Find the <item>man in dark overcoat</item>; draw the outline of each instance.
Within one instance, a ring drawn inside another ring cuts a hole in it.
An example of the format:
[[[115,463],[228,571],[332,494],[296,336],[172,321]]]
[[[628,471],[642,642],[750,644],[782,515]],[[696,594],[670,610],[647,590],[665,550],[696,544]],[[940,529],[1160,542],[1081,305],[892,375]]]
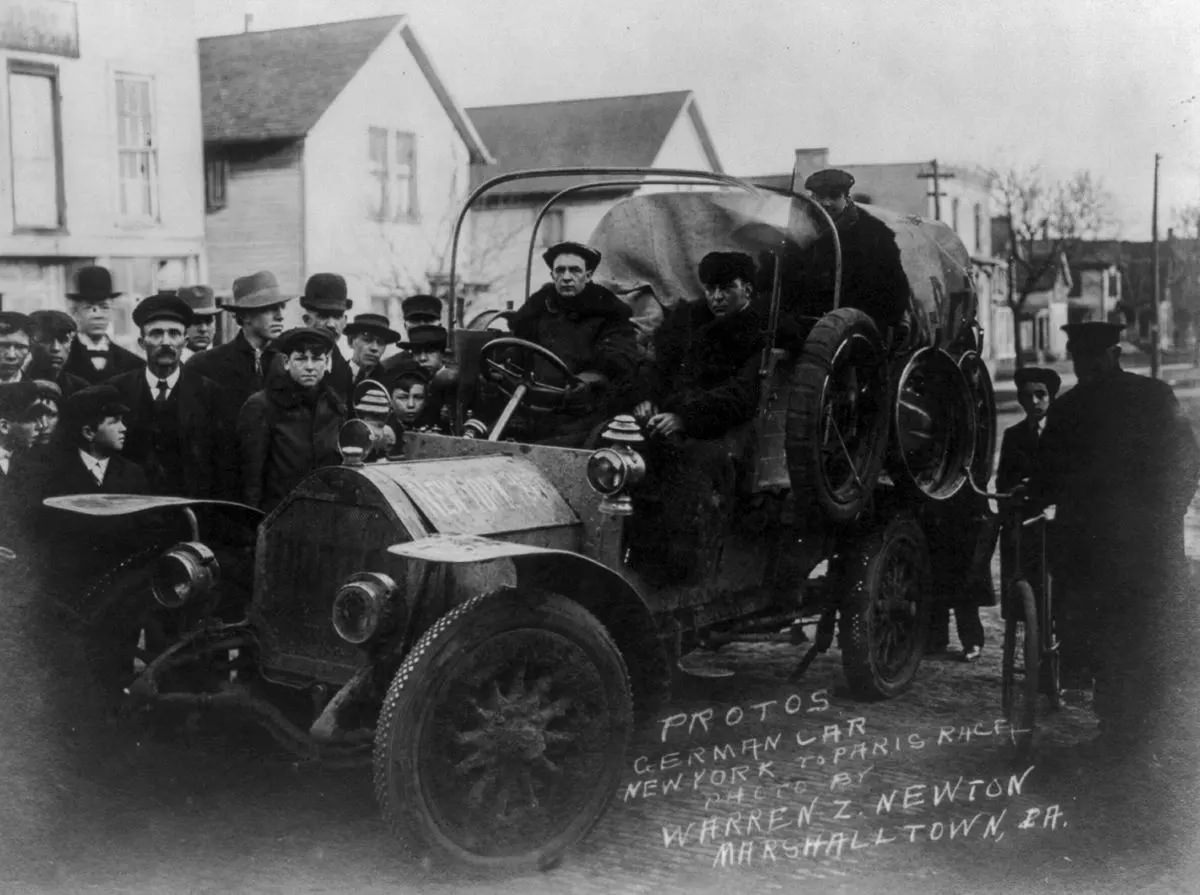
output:
[[[805,187],[833,220],[841,247],[842,269],[840,306],[859,308],[871,316],[883,334],[901,328],[910,305],[911,289],[903,269],[894,233],[884,223],[856,204],[849,194],[855,179],[846,171],[826,168],[811,175],[805,180]],[[804,264],[806,268],[802,286],[804,306],[826,311],[832,309],[835,260],[832,235],[824,233],[806,254]]]
[[[282,368],[273,371],[264,389],[252,395],[240,411],[237,430],[242,467],[243,501],[269,512],[310,472],[322,466],[339,464],[338,433],[347,416],[347,405],[324,376],[329,353],[336,350],[332,334],[326,329],[303,327],[290,330],[279,337],[277,347],[282,360]]]
[[[1171,688],[1191,684],[1181,670],[1194,649],[1193,601],[1183,547],[1183,518],[1200,476],[1200,450],[1169,384],[1121,370],[1118,324],[1087,322],[1064,326],[1078,384],[1051,405],[1028,489],[1034,506],[1057,505],[1052,559],[1057,599],[1063,611],[1063,673],[1089,665],[1095,676],[1094,705],[1101,731],[1095,749],[1109,755],[1126,755],[1140,745],[1154,743],[1155,724],[1168,718]]]
[[[108,381],[120,393],[120,402],[129,408],[124,417],[127,429],[123,455],[142,466],[154,494],[208,498],[213,496],[222,463],[233,461],[234,452],[214,442],[214,430],[211,422],[217,400],[216,385],[192,369],[184,369],[179,363],[193,315],[188,303],[173,295],[155,295],[142,300],[133,311],[133,319],[140,329],[139,342],[146,354],[147,366],[143,370],[126,372]]]
[[[133,353],[114,343],[109,335],[113,311],[113,301],[123,293],[114,291],[110,272],[102,266],[84,266],[76,274],[76,291],[67,294],[69,312],[76,322],[77,330],[65,364],[66,371],[85,380],[90,384],[96,384],[121,373],[144,366],[143,360]]]
[[[242,406],[250,395],[261,390],[276,354],[270,345],[284,330],[284,307],[294,296],[282,293],[274,276],[265,270],[234,280],[232,299],[224,303],[224,310],[234,313],[240,331],[228,342],[194,356],[184,365],[184,369],[212,381],[217,388],[212,424],[215,444],[236,444],[237,419]],[[232,500],[241,500],[240,463],[224,463],[212,496]]]
[[[77,328],[75,320],[63,311],[52,309],[40,309],[29,314],[32,342],[32,358],[25,372],[26,379],[51,381],[58,386],[64,398],[85,387],[89,384],[86,380],[67,371],[65,367]]]
[[[539,344],[556,354],[581,382],[563,412],[546,414],[533,436],[540,441],[548,437],[565,444],[581,444],[592,428],[618,406],[631,403],[633,381],[639,362],[631,310],[609,290],[591,281],[601,256],[594,248],[574,242],[563,242],[547,249],[542,258],[550,269],[552,281],[540,287],[511,317],[508,324],[513,336]],[[535,373],[542,382],[562,386],[561,377],[545,361],[534,359]]]
[[[1061,387],[1061,378],[1055,370],[1035,367],[1025,367],[1015,371],[1014,378],[1019,403],[1025,413],[1025,419],[1005,429],[1003,434],[996,478],[996,489],[1001,492],[1009,492],[1028,477],[1032,470],[1049,408]]]
[[[704,300],[678,304],[668,313],[654,337],[655,362],[642,378],[643,398],[633,410],[651,438],[647,448],[659,484],[652,490],[664,496],[658,506],[646,506],[645,521],[666,535],[647,557],[667,578],[678,581],[701,580],[719,551],[719,544],[732,508],[738,463],[743,459],[750,432],[737,428],[753,419],[757,408],[765,338],[760,317],[753,308],[755,264],[748,255],[738,252],[711,252],[700,261],[699,276],[705,290]],[[651,545],[657,540],[633,538]]]

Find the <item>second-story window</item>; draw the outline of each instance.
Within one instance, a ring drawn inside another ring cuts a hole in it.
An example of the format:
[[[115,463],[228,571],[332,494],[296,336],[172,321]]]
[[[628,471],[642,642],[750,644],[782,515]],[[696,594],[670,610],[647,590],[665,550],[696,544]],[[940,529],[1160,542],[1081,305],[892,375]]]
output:
[[[57,80],[57,69],[53,66],[19,60],[9,60],[8,85],[12,185],[13,220],[15,229],[58,229],[63,227],[62,166]]]
[[[381,127],[368,127],[369,191],[368,214],[373,220],[384,221],[411,222],[419,219],[417,182],[416,135],[408,132],[393,132]]]
[[[153,104],[153,83],[150,77],[119,73],[116,77],[116,94],[118,157],[118,212],[121,220],[135,222],[153,222],[158,218],[158,186],[156,125]]]

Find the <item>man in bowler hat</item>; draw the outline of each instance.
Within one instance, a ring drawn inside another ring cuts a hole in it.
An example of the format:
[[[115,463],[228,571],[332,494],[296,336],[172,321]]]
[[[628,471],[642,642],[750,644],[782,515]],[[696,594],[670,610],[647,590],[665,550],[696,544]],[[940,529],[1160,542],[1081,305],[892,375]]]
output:
[[[1092,748],[1099,758],[1128,756],[1140,746],[1155,744],[1156,722],[1171,719],[1170,709],[1181,688],[1192,684],[1183,670],[1194,649],[1194,608],[1183,544],[1183,518],[1200,476],[1200,452],[1193,432],[1168,384],[1120,369],[1120,326],[1099,321],[1064,325],[1078,384],[1051,404],[1027,489],[1034,506],[1057,505],[1051,561],[1063,623],[1062,654],[1064,676],[1069,682],[1085,668],[1094,673],[1094,707],[1101,731]]]
[[[59,388],[64,398],[87,386],[88,382],[82,378],[66,371],[65,367],[77,328],[74,318],[62,311],[53,309],[40,309],[29,314],[33,346],[31,360],[25,372],[26,378],[54,382]]]
[[[340,275],[326,272],[314,274],[308,278],[300,303],[303,310],[302,318],[304,326],[323,329],[331,333],[334,340],[334,351],[330,354],[328,374],[331,383],[346,402],[350,400],[354,376],[343,350],[341,338],[346,328],[346,315],[353,305],[345,279]]]
[[[121,373],[142,367],[145,363],[133,353],[112,342],[108,332],[112,321],[113,301],[123,293],[113,290],[110,271],[101,266],[84,266],[76,274],[76,290],[67,294],[69,312],[77,324],[76,336],[71,346],[65,366],[66,371],[85,380],[90,384],[96,384]]]
[[[352,354],[349,361],[352,376],[351,380],[352,388],[367,379],[379,379],[383,374],[381,359],[386,347],[399,341],[400,334],[390,328],[388,319],[384,315],[373,313],[357,314],[352,323],[346,325],[345,334],[349,341]]]
[[[515,337],[536,343],[557,354],[581,383],[565,411],[545,415],[534,428],[533,437],[538,440],[551,440],[565,444],[582,444],[591,429],[619,403],[630,403],[632,381],[639,362],[631,310],[610,291],[592,281],[601,256],[597,250],[582,244],[568,241],[555,244],[542,254],[551,274],[551,281],[540,288],[509,318],[509,329]],[[535,361],[535,374],[554,385],[560,376],[543,362]]]
[[[214,437],[220,443],[235,443],[238,413],[248,397],[264,387],[265,378],[276,355],[270,344],[284,330],[284,306],[295,296],[282,293],[273,274],[265,270],[235,279],[231,299],[224,304],[224,310],[233,314],[240,330],[231,341],[194,356],[184,368],[212,381],[218,389],[213,422]],[[240,499],[242,489],[238,464],[227,464],[222,469],[213,495],[232,500]]]
[[[126,372],[108,381],[120,394],[120,402],[128,408],[124,417],[127,429],[123,456],[140,464],[147,476],[152,494],[211,498],[223,464],[232,461],[233,455],[226,446],[215,443],[212,420],[217,402],[217,386],[193,369],[183,367],[180,362],[188,328],[195,318],[189,304],[173,294],[160,294],[143,299],[133,310],[133,320],[140,330],[139,344],[146,353],[147,366],[142,370]]]
[[[214,290],[204,284],[180,287],[175,294],[191,308],[192,320],[187,329],[186,340],[181,359],[185,363],[194,355],[211,348],[216,334],[217,321],[222,309],[216,302]]]
[[[838,169],[824,169],[809,176],[803,186],[832,218],[841,248],[841,306],[859,308],[871,316],[883,335],[893,329],[893,343],[902,339],[906,312],[910,306],[911,290],[902,266],[895,236],[887,225],[857,205],[849,194],[854,182],[853,175]],[[806,251],[802,302],[823,313],[832,308],[835,262],[832,234],[825,233]]]

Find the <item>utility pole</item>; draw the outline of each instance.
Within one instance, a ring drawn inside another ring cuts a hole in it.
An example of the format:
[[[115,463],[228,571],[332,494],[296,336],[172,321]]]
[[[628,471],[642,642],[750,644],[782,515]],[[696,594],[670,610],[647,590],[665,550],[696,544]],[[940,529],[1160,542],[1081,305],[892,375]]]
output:
[[[1153,294],[1152,298],[1153,312],[1150,334],[1151,338],[1150,371],[1152,378],[1158,379],[1160,368],[1159,325],[1160,293],[1160,263],[1158,233],[1158,193],[1160,154],[1156,153],[1154,157],[1154,169],[1152,215]]]
[[[941,221],[941,207],[940,200],[943,195],[940,188],[941,180],[954,178],[954,173],[940,172],[938,160],[936,158],[930,161],[931,172],[918,172],[917,178],[932,180],[932,194],[934,201],[934,220]]]

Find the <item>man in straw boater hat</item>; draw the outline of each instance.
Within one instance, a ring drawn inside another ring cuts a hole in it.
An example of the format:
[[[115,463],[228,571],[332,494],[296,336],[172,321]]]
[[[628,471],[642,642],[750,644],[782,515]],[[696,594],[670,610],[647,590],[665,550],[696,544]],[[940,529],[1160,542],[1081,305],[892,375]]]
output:
[[[269,512],[310,472],[319,466],[339,464],[338,437],[340,427],[347,417],[347,406],[325,375],[329,353],[336,350],[333,334],[325,328],[301,327],[289,330],[278,338],[277,344],[282,366],[282,375],[277,370],[269,379],[265,388],[250,396],[241,409],[237,425],[239,452],[242,459],[243,501]]]
[[[217,322],[221,309],[216,300],[214,290],[205,284],[180,287],[177,291],[177,296],[185,302],[192,311],[192,321],[187,328],[185,345],[182,354],[182,362],[186,363],[191,357],[212,347],[217,328]]]
[[[80,268],[75,278],[76,290],[67,294],[68,310],[77,323],[77,331],[64,367],[67,372],[94,384],[126,371],[141,368],[145,364],[137,355],[112,342],[109,333],[113,312],[113,300],[123,294],[114,290],[110,272],[105,267],[92,265]]]
[[[231,459],[226,447],[215,443],[212,421],[218,399],[217,386],[194,369],[181,367],[180,359],[194,314],[187,302],[173,294],[165,293],[144,298],[134,309],[133,318],[140,330],[139,343],[146,353],[147,367],[112,378],[109,383],[119,391],[121,403],[129,408],[125,415],[126,433],[124,456],[140,464],[147,476],[152,494],[212,498],[220,467]]]
[[[192,357],[185,366],[187,370],[211,380],[218,389],[213,421],[214,437],[220,443],[234,443],[238,414],[247,397],[263,388],[266,376],[276,355],[270,343],[284,331],[284,305],[296,296],[282,293],[274,275],[266,270],[235,279],[231,299],[224,304],[224,310],[233,314],[240,331],[228,342]],[[225,464],[215,488],[215,496],[238,500],[242,491],[238,464]]]
[[[1195,740],[1194,732],[1185,735],[1172,708],[1194,682],[1188,670],[1195,648],[1194,596],[1183,546],[1183,519],[1200,475],[1200,448],[1169,384],[1120,369],[1119,324],[1086,321],[1064,326],[1078,384],[1051,404],[1027,489],[1034,507],[1057,505],[1051,561],[1062,622],[1063,676],[1068,687],[1085,686],[1094,676],[1094,709],[1100,723],[1100,735],[1086,752],[1097,759],[1131,757],[1140,749],[1169,747],[1168,740]]]
[[[595,248],[571,241],[555,244],[542,254],[551,274],[551,282],[539,287],[509,319],[509,329],[515,337],[534,342],[555,353],[581,382],[562,412],[544,414],[530,432],[533,438],[568,445],[581,445],[593,428],[619,403],[631,397],[629,393],[639,360],[631,309],[607,289],[591,281],[601,257]],[[552,384],[561,385],[560,376],[544,362],[535,359],[535,374]]]

